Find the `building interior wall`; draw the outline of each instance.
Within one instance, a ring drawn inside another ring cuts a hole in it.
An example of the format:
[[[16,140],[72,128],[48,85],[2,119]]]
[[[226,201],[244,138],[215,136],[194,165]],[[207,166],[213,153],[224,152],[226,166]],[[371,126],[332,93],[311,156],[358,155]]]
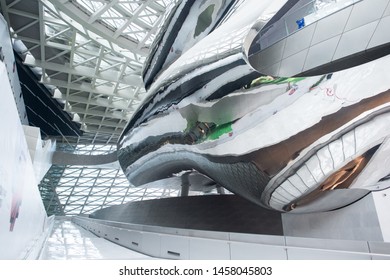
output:
[[[2,86],[0,108],[2,115],[0,122],[1,133],[0,142],[0,237],[0,247],[1,249],[0,258],[5,259],[22,259],[29,258],[30,254],[36,246],[41,246],[38,243],[47,228],[47,216],[38,190],[37,183],[24,132],[19,117],[4,63],[0,61],[0,83]]]

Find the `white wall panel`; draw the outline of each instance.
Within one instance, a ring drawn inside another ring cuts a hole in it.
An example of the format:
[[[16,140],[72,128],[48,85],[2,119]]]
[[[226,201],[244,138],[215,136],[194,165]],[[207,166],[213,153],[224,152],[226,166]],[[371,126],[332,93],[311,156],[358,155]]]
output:
[[[196,231],[183,229],[174,229],[179,231],[176,234],[168,235],[164,233],[167,228],[159,227],[152,227],[154,232],[138,231],[142,237],[141,246],[138,251],[158,258],[171,259],[201,259],[205,260],[214,259],[224,259],[243,260],[247,259],[256,260],[260,260],[311,259],[369,259],[374,257],[371,253],[376,254],[377,259],[382,259],[389,258],[390,243],[386,243],[375,241],[345,239],[339,239],[307,238],[288,236],[280,236],[234,233],[223,232],[230,236],[228,240],[223,240],[212,238],[204,238],[199,236],[208,235],[209,232]],[[86,226],[95,233],[106,221],[92,220],[85,218],[74,218],[76,222],[84,227]],[[347,227],[353,224],[357,220],[346,216],[354,216],[348,213],[344,216],[345,220],[340,223]],[[137,231],[137,225],[128,224],[121,230],[126,231]],[[118,229],[116,226],[112,228],[114,236],[118,236]],[[322,224],[324,221],[319,214],[315,218]],[[314,226],[313,220],[308,219],[307,214],[305,218]],[[352,231],[359,233],[359,229],[352,228]],[[145,246],[149,246],[149,252],[145,251]],[[368,210],[367,216],[374,216]],[[332,227],[332,225],[327,224],[323,227]],[[358,207],[365,207],[361,203]],[[301,215],[289,215],[298,217]],[[303,225],[298,223],[297,227]],[[308,227],[301,230],[308,230]],[[352,219],[352,223],[347,222]]]
[[[242,242],[255,243],[271,245],[275,245],[284,246],[285,244],[285,240],[283,236],[271,235],[248,234],[241,233],[230,233],[230,241]]]
[[[353,7],[351,6],[339,12],[325,18],[324,18],[317,22],[317,25],[315,33],[313,37],[312,43],[313,45],[332,38],[336,36],[341,34],[343,31],[347,21],[350,13]]]
[[[5,20],[0,13],[0,45],[2,48],[2,52],[4,56],[4,61],[10,81],[11,85],[11,89],[13,94],[14,99],[16,102],[16,106],[19,117],[23,124],[28,124],[27,114],[26,112],[24,100],[22,94],[21,88],[17,71],[16,70],[16,64],[12,46],[10,38],[9,29]]]
[[[343,135],[341,139],[342,139],[343,145],[344,156],[346,159],[351,157],[355,155],[355,142],[354,131],[352,130],[353,131],[349,132],[348,133]]]
[[[307,185],[306,187],[305,183],[298,175],[294,174],[295,175],[290,176],[288,180],[293,184],[295,188],[299,190],[300,193],[304,193],[307,189]]]
[[[0,119],[0,129],[1,133],[0,142],[0,234],[0,259],[21,259],[27,257],[28,253],[40,238],[46,227],[46,222],[47,216],[37,186],[32,164],[28,150],[26,140],[18,114],[8,78],[7,72],[4,64],[0,61],[0,83],[2,87],[1,93],[0,111],[2,115]]]
[[[305,71],[327,63],[331,62],[333,56],[341,36],[342,35],[337,36],[312,46],[309,50],[308,53],[303,70]]]
[[[309,48],[313,35],[315,28],[315,24],[308,26],[291,35],[287,37],[286,42],[285,49],[283,54],[283,58],[286,58],[303,50]]]
[[[286,260],[287,258],[286,249],[283,247],[279,247],[266,245],[256,244],[250,244],[235,242],[231,242],[231,258],[235,260],[248,260],[252,259],[261,260]]]
[[[378,23],[378,20],[355,29],[349,31],[344,33],[341,38],[337,49],[334,56],[333,61],[355,53],[365,50],[367,46]]]
[[[326,251],[310,249],[293,248],[288,250],[288,258],[295,260],[371,260],[371,257],[369,255],[344,252]]]
[[[302,51],[288,57],[282,60],[279,72],[280,77],[281,76],[287,76],[291,73],[301,73],[305,62],[308,50],[307,48]]]
[[[230,250],[228,241],[211,240],[196,238],[190,238],[189,241],[190,242],[189,246],[189,259],[196,260],[205,259],[211,260],[230,259]]]
[[[40,128],[23,125],[23,127],[27,142],[29,151],[33,165],[38,184],[43,178],[52,165],[52,160],[53,154],[55,150],[55,141],[48,140],[46,141],[41,140]]]
[[[307,186],[312,186],[316,184],[317,183],[312,175],[306,165],[303,165],[297,172],[298,176],[304,181]]]
[[[317,156],[313,156],[305,163],[306,165],[317,182],[321,182],[323,178],[324,174],[321,169],[319,160]]]
[[[272,73],[269,75],[277,75],[279,73],[280,65],[281,67],[281,63],[279,60],[279,62],[272,65],[268,67],[263,67],[261,64],[260,66],[262,67],[261,70],[258,72],[263,73]]]
[[[388,242],[390,242],[390,220],[389,216],[390,210],[390,189],[389,189],[379,192],[373,192],[373,197],[376,209],[377,209],[377,215],[379,222],[383,238],[383,241]]]
[[[357,28],[372,22],[376,20],[381,17],[389,1],[390,0],[365,0],[355,4],[352,11],[345,29],[345,31],[349,31]]]
[[[388,2],[387,7],[385,11],[383,16],[385,17],[390,15],[390,0],[389,3]]]
[[[372,157],[367,165],[364,169],[354,181],[350,188],[362,188],[362,187],[376,191],[378,191],[389,186],[390,184],[385,182],[378,183],[381,179],[385,177],[390,173],[390,138],[388,137],[381,145],[376,152]],[[389,167],[388,169],[382,167],[385,166]]]
[[[153,233],[142,232],[142,241],[141,246],[142,252],[148,255],[155,256],[160,256],[161,248],[161,236]]]
[[[161,238],[161,251],[160,255],[162,258],[179,259],[189,259],[189,239],[185,237],[173,236],[162,235]]]
[[[286,40],[281,40],[281,41],[275,44],[261,52],[257,55],[255,56],[256,64],[261,66],[259,67],[264,68],[265,68],[269,67],[273,65],[277,62],[281,61]]]
[[[322,171],[327,175],[331,173],[334,169],[334,165],[332,157],[329,151],[328,147],[324,147],[317,152],[318,158],[320,159],[320,163]]]
[[[384,44],[389,42],[390,40],[390,34],[389,30],[390,22],[390,15],[386,17],[382,18],[377,26],[374,34],[372,37],[368,46],[370,48]]]
[[[334,161],[335,166],[337,167],[341,166],[344,161],[344,155],[342,141],[339,139],[336,140],[329,144],[329,149],[332,155],[332,157]]]
[[[369,242],[369,248],[371,253],[376,254],[378,254],[372,257],[373,260],[378,260],[385,259],[390,260],[390,256],[388,256],[388,251],[389,253],[390,251],[390,243],[376,242]],[[387,255],[387,256],[383,256],[383,255]]]
[[[351,251],[355,252],[368,253],[369,249],[367,243],[358,241],[354,241],[348,240],[348,243],[344,240],[321,239],[307,238],[294,237],[286,236],[286,247],[300,247],[318,249],[323,249],[343,251]]]

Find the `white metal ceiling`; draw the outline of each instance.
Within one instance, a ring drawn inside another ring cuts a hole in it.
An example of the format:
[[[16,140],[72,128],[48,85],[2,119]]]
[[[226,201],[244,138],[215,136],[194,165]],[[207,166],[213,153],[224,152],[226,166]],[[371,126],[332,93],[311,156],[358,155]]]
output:
[[[23,42],[25,47],[21,48],[25,63],[42,73],[41,82],[51,88],[55,97],[64,103],[66,111],[73,115],[73,120],[80,123],[92,143],[99,140],[114,143],[137,107],[142,100],[145,93],[142,82],[141,71],[145,57],[157,31],[158,31],[165,11],[175,0],[142,1],[104,0],[0,0],[2,12],[12,29],[12,37]]]

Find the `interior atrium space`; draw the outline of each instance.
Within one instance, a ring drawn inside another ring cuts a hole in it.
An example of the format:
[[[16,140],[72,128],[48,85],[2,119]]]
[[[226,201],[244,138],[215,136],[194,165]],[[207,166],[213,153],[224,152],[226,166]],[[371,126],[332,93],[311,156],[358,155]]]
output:
[[[389,260],[390,256],[390,35],[390,0],[51,0],[0,0],[0,132],[0,260],[81,260],[85,259],[124,260]]]

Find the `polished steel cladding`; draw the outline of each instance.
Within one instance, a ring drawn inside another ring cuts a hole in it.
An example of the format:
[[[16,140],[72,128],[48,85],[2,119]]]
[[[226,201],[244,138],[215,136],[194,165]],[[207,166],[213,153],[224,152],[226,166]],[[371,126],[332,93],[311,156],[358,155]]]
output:
[[[390,0],[331,1],[277,0],[259,1],[251,0],[231,1],[227,0],[187,1],[182,0],[167,11],[162,30],[153,43],[143,74],[147,95],[124,130],[118,142],[118,156],[120,164],[129,181],[138,186],[195,170],[230,191],[264,207],[280,211],[297,213],[327,211],[339,208],[355,202],[369,193],[389,187],[390,161],[390,59],[389,36],[383,27],[390,19]],[[354,44],[358,32],[367,40],[362,43]],[[339,22],[337,31],[328,22]]]

